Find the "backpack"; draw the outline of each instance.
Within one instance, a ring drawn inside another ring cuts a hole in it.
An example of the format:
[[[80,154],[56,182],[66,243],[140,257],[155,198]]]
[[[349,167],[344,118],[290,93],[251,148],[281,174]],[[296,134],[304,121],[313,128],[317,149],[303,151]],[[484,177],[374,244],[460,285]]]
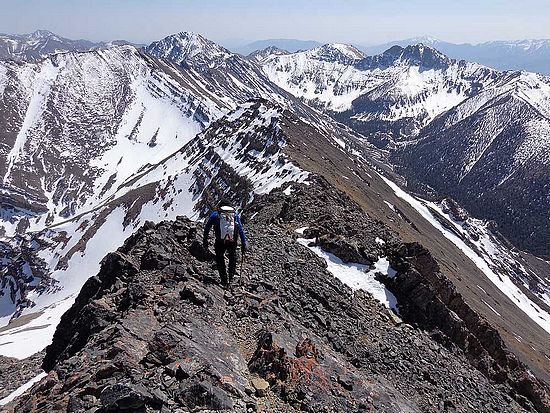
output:
[[[235,235],[235,227],[236,213],[234,209],[230,207],[225,206],[220,208],[219,212],[220,238],[225,241],[234,241]]]

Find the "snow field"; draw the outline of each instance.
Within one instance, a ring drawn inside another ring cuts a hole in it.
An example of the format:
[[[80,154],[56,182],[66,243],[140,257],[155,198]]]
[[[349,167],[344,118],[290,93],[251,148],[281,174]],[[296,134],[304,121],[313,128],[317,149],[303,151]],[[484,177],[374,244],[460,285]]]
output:
[[[415,198],[403,190],[393,182],[381,175],[379,175],[394,192],[396,196],[402,199],[410,205],[426,220],[456,246],[486,275],[488,279],[520,309],[536,323],[546,331],[550,333],[550,315],[527,297],[513,282],[509,277],[503,274],[497,274],[490,268],[485,257],[479,255],[458,236],[445,228],[441,224],[432,214],[430,210],[427,206],[428,203]],[[434,207],[435,203],[430,206]]]

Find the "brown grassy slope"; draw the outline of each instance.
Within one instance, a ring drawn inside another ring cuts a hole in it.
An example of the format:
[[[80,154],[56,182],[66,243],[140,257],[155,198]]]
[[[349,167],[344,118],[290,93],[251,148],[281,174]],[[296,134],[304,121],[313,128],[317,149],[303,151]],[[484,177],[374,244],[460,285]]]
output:
[[[286,119],[284,129],[288,138],[288,145],[284,151],[304,169],[322,175],[333,185],[346,193],[364,209],[368,214],[384,223],[399,234],[404,241],[416,241],[427,247],[439,263],[442,271],[453,283],[469,305],[499,331],[508,347],[546,383],[550,383],[550,352],[547,345],[550,340],[550,335],[534,322],[505,295],[479,270],[475,264],[409,205],[396,196],[392,190],[367,163],[360,160],[351,161],[349,154],[328,144],[323,136],[315,133],[314,129],[294,119]],[[401,214],[400,216],[389,208],[383,201],[389,202],[397,207]],[[500,316],[496,315],[482,300],[486,302],[499,312]],[[521,335],[521,342],[516,339],[513,333]]]

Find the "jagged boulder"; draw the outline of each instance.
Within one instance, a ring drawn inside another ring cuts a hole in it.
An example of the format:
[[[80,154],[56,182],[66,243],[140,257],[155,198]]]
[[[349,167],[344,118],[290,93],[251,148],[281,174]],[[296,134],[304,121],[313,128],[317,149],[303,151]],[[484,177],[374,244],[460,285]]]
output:
[[[326,251],[331,253],[342,259],[343,262],[348,263],[358,263],[367,265],[371,265],[376,260],[376,256],[371,255],[368,259],[364,250],[362,252],[359,246],[352,242],[347,241],[345,237],[332,234],[327,234],[318,238],[319,245]]]

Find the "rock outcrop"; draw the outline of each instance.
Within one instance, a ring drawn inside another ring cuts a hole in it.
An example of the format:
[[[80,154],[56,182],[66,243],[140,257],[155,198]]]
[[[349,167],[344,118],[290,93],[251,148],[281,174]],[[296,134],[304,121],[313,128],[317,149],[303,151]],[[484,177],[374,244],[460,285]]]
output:
[[[439,266],[428,251],[418,243],[408,243],[401,246],[390,254],[390,261],[397,274],[393,277],[386,277],[385,283],[398,298],[402,315],[406,321],[413,323],[430,332],[435,340],[448,347],[457,346],[462,349],[472,365],[496,383],[505,383],[513,389],[515,398],[528,409],[532,403],[538,411],[550,411],[550,399],[546,385],[535,377],[506,346],[496,329],[474,311],[465,301],[450,281],[441,274]]]
[[[98,275],[89,279],[70,310],[63,317],[42,364],[49,374],[27,394],[7,407],[7,412],[151,412],[228,411],[392,412],[487,411],[519,412],[524,410],[508,393],[512,390],[507,383],[495,383],[471,365],[461,348],[443,346],[422,330],[405,323],[396,323],[385,308],[365,292],[353,292],[325,270],[326,263],[294,240],[294,225],[306,223],[308,202],[315,202],[319,193],[324,195],[323,203],[337,218],[340,207],[352,215],[360,211],[342,195],[325,187],[323,181],[313,180],[309,186],[303,185],[295,190],[311,194],[298,200],[279,192],[260,198],[245,213],[251,250],[231,289],[222,289],[212,262],[200,245],[201,225],[182,218],[157,224],[148,223],[126,241],[121,248],[105,257]],[[358,233],[351,241],[375,252],[377,243]],[[311,221],[320,229],[332,219],[328,216]],[[365,227],[376,226],[374,221],[363,220]],[[376,237],[388,230],[379,227]]]

